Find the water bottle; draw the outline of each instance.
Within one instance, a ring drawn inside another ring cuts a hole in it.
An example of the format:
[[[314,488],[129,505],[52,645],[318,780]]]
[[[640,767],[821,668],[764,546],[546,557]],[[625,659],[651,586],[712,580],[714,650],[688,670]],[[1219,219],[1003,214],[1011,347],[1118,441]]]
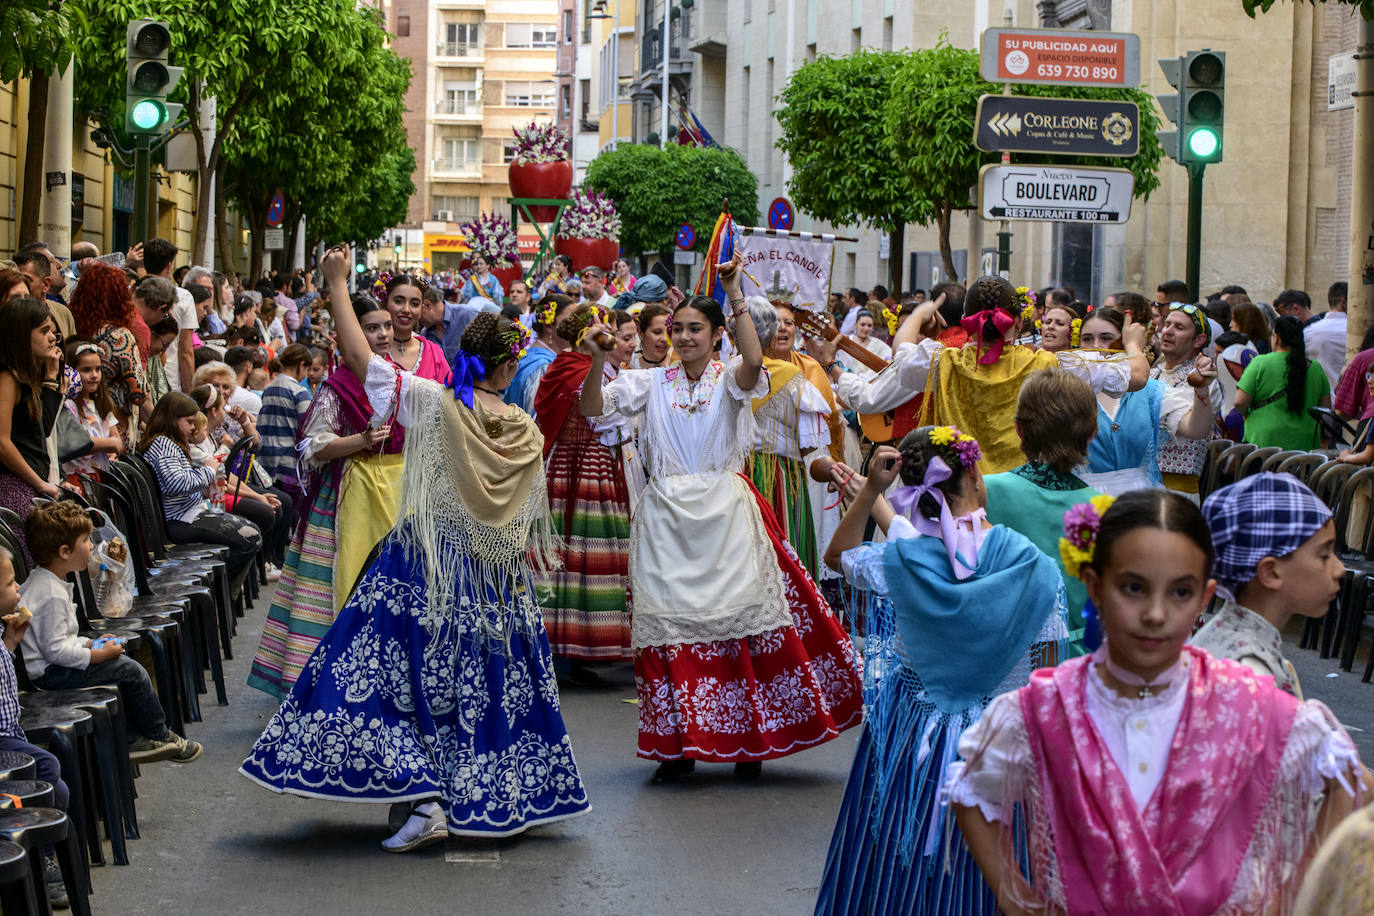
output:
[[[217,468],[214,482],[211,489],[210,500],[210,511],[217,514],[222,514],[225,510],[225,501],[224,497],[227,486],[227,478],[222,466]]]

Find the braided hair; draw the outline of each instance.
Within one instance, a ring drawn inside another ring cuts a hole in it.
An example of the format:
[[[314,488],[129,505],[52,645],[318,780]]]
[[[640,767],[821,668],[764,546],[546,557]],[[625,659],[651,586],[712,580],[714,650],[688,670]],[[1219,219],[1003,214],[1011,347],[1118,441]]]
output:
[[[985,275],[974,281],[969,287],[964,298],[964,316],[970,316],[989,309],[1002,309],[1014,318],[1019,318],[1020,311],[1016,289],[1007,279],[997,275]],[[992,322],[984,322],[982,330],[982,338],[985,343],[990,343],[1002,337]]]
[[[488,377],[496,367],[511,357],[511,347],[508,338],[514,327],[513,321],[501,314],[492,312],[482,312],[472,319],[460,338],[460,349],[483,359]]]
[[[1308,360],[1305,348],[1305,340],[1301,321],[1294,316],[1282,316],[1275,322],[1274,333],[1288,350],[1286,388],[1286,405],[1289,413],[1300,415],[1304,414],[1306,381],[1308,372]]]
[[[947,502],[961,491],[968,471],[959,461],[950,461],[946,450],[932,442],[931,433],[937,428],[933,426],[924,426],[907,433],[898,446],[902,461],[899,472],[903,485],[916,486],[923,484],[927,468],[932,459],[939,457],[950,467],[951,477],[935,486],[944,494]],[[917,509],[924,518],[936,518],[940,517],[940,505],[930,493],[923,493],[917,504]]]

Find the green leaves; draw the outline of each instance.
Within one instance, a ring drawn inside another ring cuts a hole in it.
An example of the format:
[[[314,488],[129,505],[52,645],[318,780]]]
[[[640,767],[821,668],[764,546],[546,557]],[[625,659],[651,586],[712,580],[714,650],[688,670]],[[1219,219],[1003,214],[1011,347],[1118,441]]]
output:
[[[70,35],[72,16],[63,6],[48,0],[6,0],[0,7],[0,82],[9,82],[20,76],[29,77],[36,70],[52,74],[64,71],[73,56]]]
[[[1318,2],[1328,2],[1357,7],[1365,21],[1374,20],[1374,0],[1308,0],[1314,4]],[[1274,4],[1275,0],[1242,0],[1243,9],[1251,18],[1255,18],[1257,12],[1268,12]]]
[[[695,250],[704,252],[724,198],[728,198],[733,216],[740,225],[754,225],[758,223],[757,180],[739,153],[732,149],[691,147],[671,144],[664,148],[629,143],[601,154],[589,164],[583,186],[609,195],[615,201],[622,221],[621,244],[626,252],[666,252],[673,249],[678,228],[685,222],[692,225],[696,233]]]

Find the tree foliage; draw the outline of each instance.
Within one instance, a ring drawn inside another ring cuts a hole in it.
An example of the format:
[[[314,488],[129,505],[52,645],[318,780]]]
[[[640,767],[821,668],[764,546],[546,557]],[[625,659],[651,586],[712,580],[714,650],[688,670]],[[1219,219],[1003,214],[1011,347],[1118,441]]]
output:
[[[932,199],[897,166],[897,148],[879,116],[892,92],[892,82],[907,59],[905,53],[864,50],[844,57],[822,56],[799,67],[779,96],[782,106],[776,115],[781,129],[776,145],[787,156],[793,170],[787,188],[797,206],[810,215],[837,225],[863,224],[890,233],[909,223],[927,224],[933,215]]]
[[[657,252],[665,256],[674,246],[678,228],[686,222],[696,230],[695,250],[704,252],[724,198],[728,198],[732,214],[740,225],[758,224],[757,180],[740,154],[732,149],[669,145],[663,148],[634,144],[601,153],[588,166],[584,185],[612,197],[622,220],[621,246],[630,253]]]
[[[1374,20],[1374,0],[1308,0],[1315,5],[1319,2],[1330,2],[1334,4],[1347,5],[1356,7],[1365,21]],[[1253,19],[1258,12],[1268,12],[1274,4],[1276,0],[1241,0],[1245,12]]]
[[[51,73],[63,72],[71,59],[70,16],[63,6],[50,0],[6,0],[0,7],[0,83],[8,83],[21,76],[29,77],[36,71]]]
[[[951,212],[973,208],[980,167],[1000,159],[1000,154],[980,152],[972,142],[979,96],[1000,93],[1001,87],[981,79],[978,51],[956,48],[941,40],[935,47],[904,53],[905,61],[894,77],[883,115],[887,135],[895,150],[897,167],[929,199],[933,222],[940,232],[940,248],[947,275],[955,277],[949,241]],[[1160,184],[1156,173],[1163,154],[1155,135],[1158,122],[1152,97],[1138,89],[1014,86],[1017,95],[1134,101],[1140,108],[1139,155],[1126,158],[1013,155],[1013,162],[1128,168],[1135,177],[1135,196],[1147,196]]]

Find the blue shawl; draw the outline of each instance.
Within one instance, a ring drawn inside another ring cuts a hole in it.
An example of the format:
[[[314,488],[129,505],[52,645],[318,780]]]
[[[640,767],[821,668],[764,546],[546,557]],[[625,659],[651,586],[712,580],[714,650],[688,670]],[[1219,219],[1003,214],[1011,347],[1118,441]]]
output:
[[[534,375],[541,374],[555,358],[556,354],[545,346],[531,346],[520,360],[516,372],[504,397],[506,403],[519,407],[527,413],[533,415],[533,391],[529,383]]]

